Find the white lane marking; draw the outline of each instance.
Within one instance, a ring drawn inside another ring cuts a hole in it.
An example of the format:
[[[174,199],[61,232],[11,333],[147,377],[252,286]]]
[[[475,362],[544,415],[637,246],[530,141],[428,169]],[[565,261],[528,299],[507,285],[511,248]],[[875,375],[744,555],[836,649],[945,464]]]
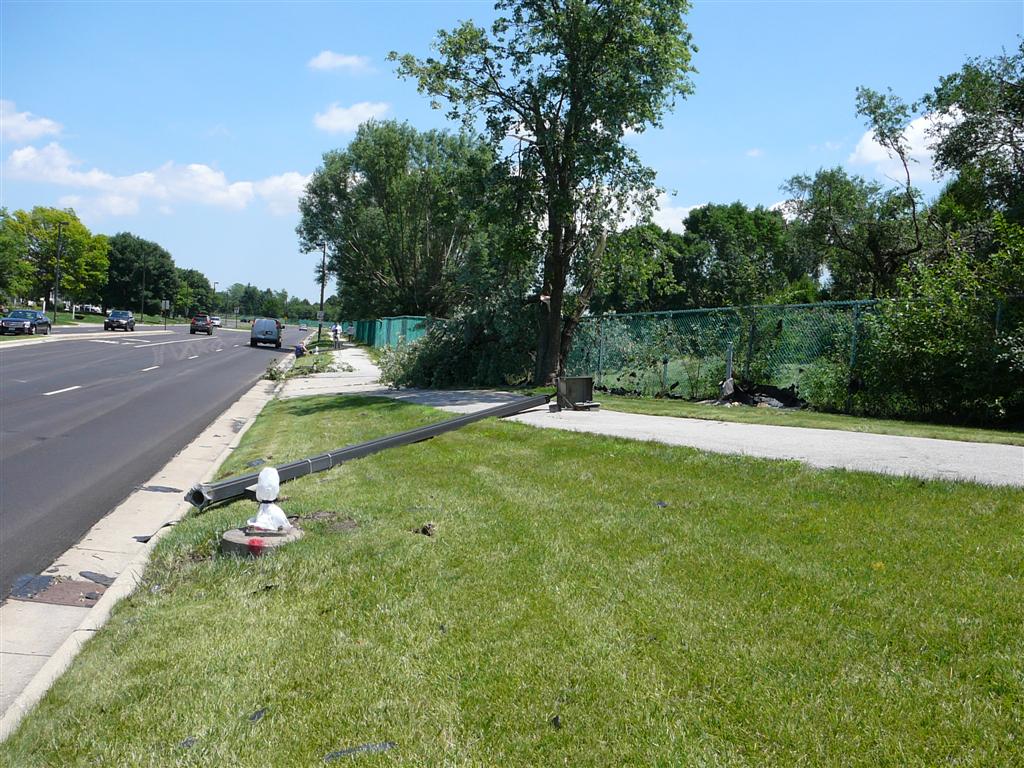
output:
[[[94,339],[89,339],[90,342],[97,343],[117,345],[121,343],[120,342],[112,340]]]
[[[43,393],[43,396],[50,396],[79,389],[82,385],[78,385],[69,387],[49,392]]]
[[[169,341],[163,342],[153,343],[149,343],[147,347],[150,346],[159,346],[171,344],[184,343],[188,343],[197,340],[189,339],[184,339],[182,340]],[[144,345],[137,345],[133,348],[139,348]]]
[[[148,367],[140,370],[140,372],[147,372],[153,370],[154,370],[160,367],[159,365],[153,365],[155,366]]]
[[[189,360],[196,359],[200,356],[198,355],[194,355],[187,358]]]
[[[238,344],[234,344],[233,347],[237,347],[241,345]]]
[[[146,339],[137,339],[138,342],[146,344],[151,344],[152,342]]]

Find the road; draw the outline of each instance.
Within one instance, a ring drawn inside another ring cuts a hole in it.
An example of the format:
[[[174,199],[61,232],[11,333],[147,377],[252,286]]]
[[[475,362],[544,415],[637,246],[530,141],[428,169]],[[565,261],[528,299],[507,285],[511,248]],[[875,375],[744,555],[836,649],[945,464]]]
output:
[[[187,326],[170,326],[167,332],[156,326],[141,327],[134,333],[104,333],[100,328],[55,329],[56,339],[25,344],[0,342],[0,599],[6,596],[18,575],[41,572],[129,494],[147,480],[255,382],[274,358],[286,354],[305,332],[285,328],[282,349],[248,346],[248,330],[218,329],[214,336],[190,335]]]

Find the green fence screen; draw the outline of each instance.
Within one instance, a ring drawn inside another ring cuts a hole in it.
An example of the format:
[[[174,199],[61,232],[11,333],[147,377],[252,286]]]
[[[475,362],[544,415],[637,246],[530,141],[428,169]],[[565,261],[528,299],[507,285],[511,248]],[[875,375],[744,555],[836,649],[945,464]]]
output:
[[[343,321],[341,325],[344,330],[352,329],[352,333],[357,341],[364,344],[377,347],[393,347],[403,342],[412,342],[425,335],[432,319],[421,316],[399,316],[380,318],[373,320]]]
[[[861,317],[875,308],[873,300],[795,305],[772,305],[645,313],[607,315],[583,320],[578,328],[565,368],[570,375],[592,375],[597,385],[611,390],[646,395],[672,395],[690,399],[715,398],[731,357],[734,379],[802,390],[819,362],[840,359],[854,363]]]

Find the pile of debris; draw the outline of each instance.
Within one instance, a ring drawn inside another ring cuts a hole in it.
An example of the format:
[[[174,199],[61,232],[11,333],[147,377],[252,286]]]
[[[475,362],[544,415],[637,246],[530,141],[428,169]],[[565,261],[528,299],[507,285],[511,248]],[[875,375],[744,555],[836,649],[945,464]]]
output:
[[[806,408],[807,402],[800,398],[794,385],[786,388],[782,388],[761,384],[753,384],[742,386],[729,377],[721,384],[719,399],[711,402],[718,405],[742,405],[781,408]]]

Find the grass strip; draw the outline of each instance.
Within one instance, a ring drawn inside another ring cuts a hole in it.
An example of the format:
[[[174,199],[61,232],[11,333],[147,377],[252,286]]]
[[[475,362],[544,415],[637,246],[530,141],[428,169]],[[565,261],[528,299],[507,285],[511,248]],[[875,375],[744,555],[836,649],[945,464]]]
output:
[[[219,534],[254,513],[253,503],[239,502],[188,518],[160,543],[142,583],[0,751],[4,766],[315,765],[334,753],[367,765],[656,765],[1014,765],[1024,761],[1024,581],[1024,491],[813,469],[794,463],[708,455],[689,449],[485,421],[425,443],[390,450],[283,486],[285,511],[303,516],[307,537],[271,557],[253,561],[213,555]],[[447,418],[433,409],[369,398],[319,397],[273,402],[248,432],[220,476],[247,471],[254,460],[278,463]],[[433,537],[417,533],[428,521],[436,525]],[[363,746],[392,744],[378,755]]]

